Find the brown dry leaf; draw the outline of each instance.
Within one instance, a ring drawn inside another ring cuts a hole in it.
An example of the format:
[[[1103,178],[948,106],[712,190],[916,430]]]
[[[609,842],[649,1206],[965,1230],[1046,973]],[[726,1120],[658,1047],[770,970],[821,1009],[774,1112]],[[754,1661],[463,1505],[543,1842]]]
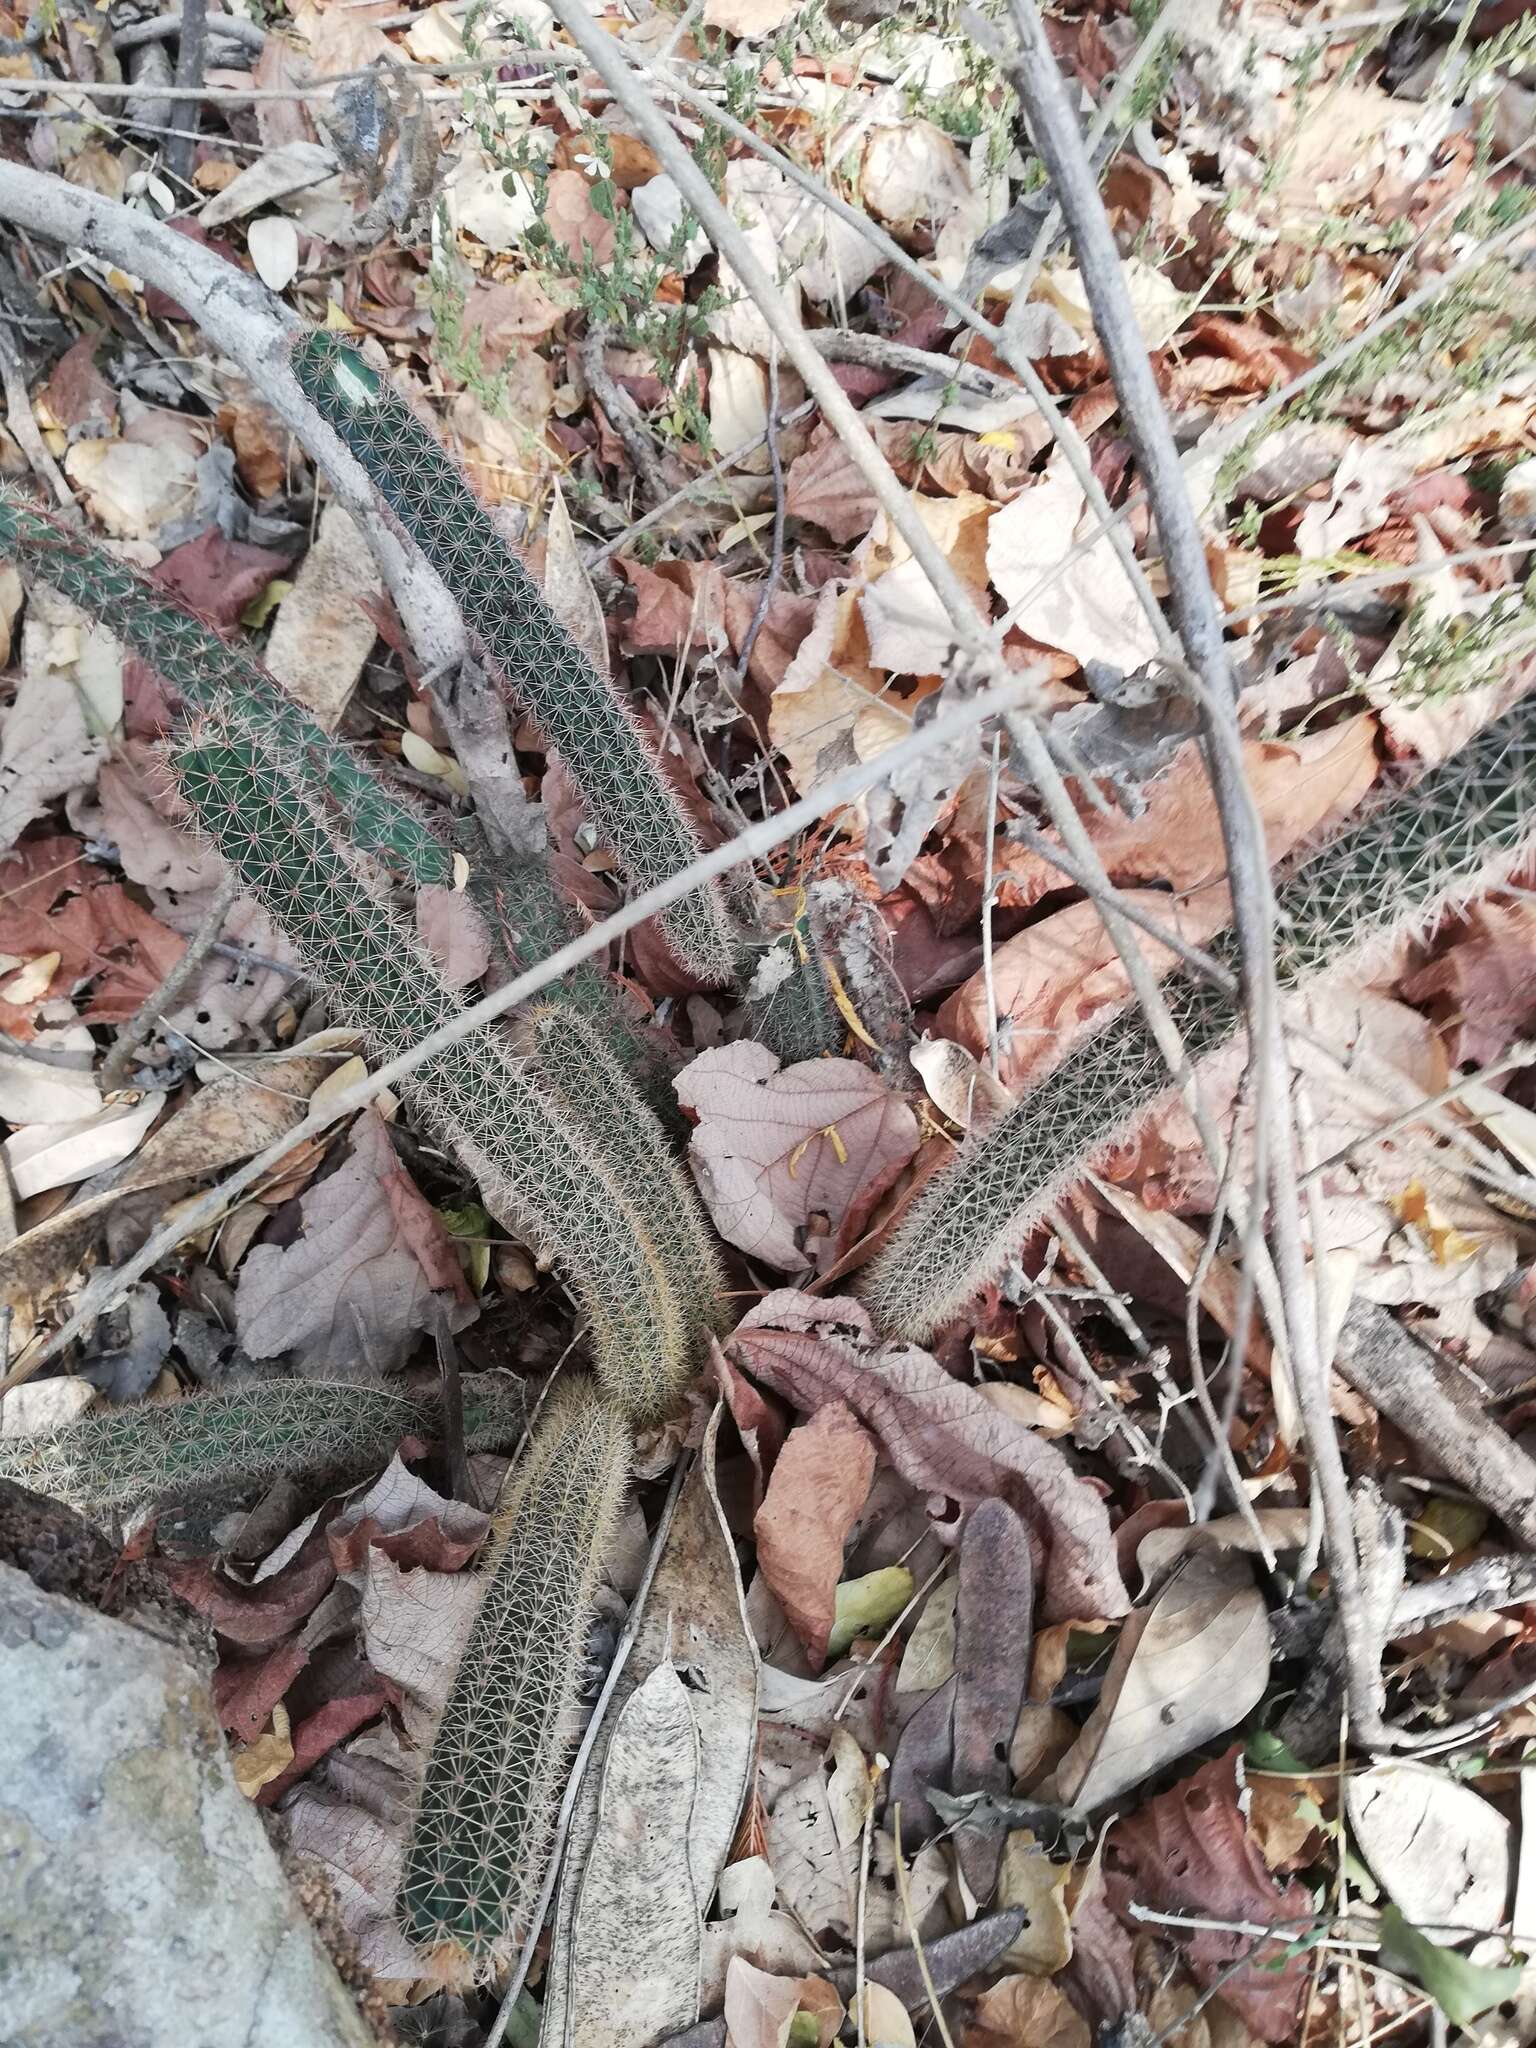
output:
[[[269,1358],[293,1349],[299,1371],[314,1377],[380,1376],[401,1368],[420,1331],[463,1327],[475,1314],[455,1251],[437,1213],[414,1186],[395,1153],[387,1127],[375,1110],[367,1110],[353,1128],[350,1155],[340,1167],[301,1198],[305,1233],[287,1247],[259,1246],[246,1256],[235,1299],[239,1341],[253,1358]]]
[[[987,1402],[979,1391],[952,1378],[931,1355],[912,1346],[878,1343],[864,1305],[845,1296],[821,1300],[786,1288],[767,1295],[738,1325],[730,1346],[744,1367],[804,1412],[814,1412],[831,1399],[844,1401],[878,1440],[898,1472],[921,1492],[949,1495],[966,1506],[993,1497],[1005,1498],[1027,1523],[1044,1559],[1042,1608],[1048,1621],[1122,1615],[1127,1607],[1103,1500],[1074,1471],[1063,1452]]]
[[[1129,989],[1120,960],[1091,902],[1083,901],[1042,920],[996,948],[992,979],[1001,1016],[1013,1018],[1016,1031],[1001,1063],[1003,1084],[1017,1090],[1060,1061],[1075,1038],[1124,1002]],[[1138,821],[1091,819],[1088,830],[1112,879],[1149,913],[1196,944],[1224,927],[1231,915],[1219,829],[1204,772],[1193,749],[1185,749],[1151,788],[1149,808]],[[1251,742],[1244,751],[1248,781],[1263,821],[1270,860],[1274,863],[1355,810],[1377,778],[1376,718],[1368,714],[1297,743]],[[987,1045],[987,978],[977,973],[940,1008],[939,1029],[980,1057]],[[1041,856],[1010,860],[1000,901],[1031,903],[1059,882],[1059,873]],[[1174,956],[1149,939],[1142,942],[1157,972],[1168,971]],[[1135,885],[1156,880],[1160,888],[1138,892]]]
[[[813,1237],[822,1236],[829,1247],[845,1211],[864,1188],[903,1167],[917,1149],[919,1130],[911,1109],[879,1076],[851,1059],[816,1059],[781,1069],[777,1055],[752,1040],[706,1051],[688,1065],[674,1082],[680,1104],[698,1120],[690,1142],[690,1162],[717,1227],[728,1242],[782,1270],[800,1270],[814,1262]]]
[[[332,503],[322,512],[318,535],[301,566],[291,590],[278,606],[265,657],[267,667],[328,731],[335,731],[378,635],[370,607],[384,596],[383,578],[367,541],[343,506]]]
[[[605,615],[590,578],[582,564],[564,495],[557,481],[552,485],[547,527],[543,581],[545,598],[556,617],[586,654],[600,677],[609,675],[610,661]]]
[[[1529,1032],[1536,1021],[1536,905],[1524,897],[1511,901],[1489,899],[1471,905],[1461,917],[1457,934],[1438,946],[1431,962],[1398,985],[1407,1002],[1426,1005],[1444,1037],[1450,1061],[1457,1067],[1485,1065],[1500,1055],[1511,1040]]]
[[[1121,1631],[1099,1699],[1073,1748],[1056,1768],[1055,1787],[1060,1800],[1088,1811],[1108,1803],[1240,1721],[1263,1697],[1268,1681],[1270,1657],[1267,1611],[1247,1559],[1229,1551],[1193,1554],[1145,1612],[1134,1615]]]
[[[240,478],[257,503],[276,495],[283,487],[288,472],[289,440],[281,423],[261,402],[243,397],[226,401],[216,416],[219,429],[233,447]]]
[[[1023,1706],[1033,1633],[1034,1581],[1030,1536],[1019,1516],[1003,1499],[983,1500],[967,1517],[962,1534],[957,1582],[955,1672],[950,1789],[953,1793],[1007,1794],[1011,1787],[1006,1745]],[[977,1897],[991,1896],[1003,1845],[998,1836],[962,1826],[955,1841],[965,1882]]]
[[[760,1570],[805,1647],[813,1669],[820,1669],[834,1617],[836,1588],[843,1573],[844,1544],[865,1503],[876,1464],[876,1446],[843,1402],[827,1402],[808,1423],[793,1429],[782,1448],[753,1525]]]
[[[1126,1920],[1129,1900],[1175,1915],[1260,1924],[1311,1922],[1311,1894],[1295,1880],[1281,1891],[1265,1866],[1242,1810],[1241,1749],[1235,1747],[1113,1827],[1106,1844],[1107,1884],[1114,1909]],[[1220,1988],[1223,1997],[1263,2040],[1278,2043],[1294,2040],[1307,1987],[1310,1966],[1305,1955],[1291,1956],[1280,1967],[1259,1968],[1257,1962],[1277,1963],[1282,1945],[1256,1951],[1251,1937],[1201,1926],[1184,1932],[1170,1929],[1199,1985]],[[1292,1924],[1281,1935],[1282,1944],[1298,1931]]]
[[[1028,1974],[1003,1978],[978,1999],[973,2020],[964,2033],[963,2048],[1090,2048],[1092,2037],[1086,2023],[1057,1986],[1047,1978]]]
[[[580,266],[589,258],[599,268],[612,260],[615,247],[615,224],[599,212],[593,203],[591,182],[581,169],[556,170],[549,175],[543,221],[554,241]]]
[[[786,758],[793,784],[800,794],[810,794],[819,782],[842,769],[873,758],[911,732],[910,712],[884,698],[885,677],[870,664],[863,620],[853,594],[830,585],[820,594],[811,626],[773,693],[769,709],[769,735],[775,749]]]

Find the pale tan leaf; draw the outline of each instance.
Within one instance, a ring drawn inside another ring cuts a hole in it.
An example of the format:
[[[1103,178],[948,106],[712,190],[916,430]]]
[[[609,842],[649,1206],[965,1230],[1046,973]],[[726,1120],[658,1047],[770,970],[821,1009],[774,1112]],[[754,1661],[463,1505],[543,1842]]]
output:
[[[1263,1698],[1268,1682],[1270,1655],[1267,1611],[1247,1560],[1227,1551],[1193,1555],[1145,1613],[1134,1616],[1122,1629],[1099,1700],[1072,1751],[1059,1764],[1054,1778],[1062,1801],[1088,1810],[1110,1801],[1241,1720]]]
[[[1353,1838],[1374,1874],[1408,1921],[1434,1940],[1457,1942],[1468,1927],[1492,1932],[1504,1925],[1512,1856],[1510,1821],[1476,1791],[1433,1765],[1393,1762],[1380,1764],[1345,1781],[1346,1806]]]
[[[1086,502],[1082,489],[1059,456],[1054,457],[1042,477],[992,517],[987,538],[987,561],[992,582],[1027,635],[1049,646],[1059,647],[1081,662],[1096,658],[1128,672],[1155,657],[1157,643],[1155,633],[1106,535],[1075,553],[1077,532],[1096,522],[1083,516]]]
[[[3,1152],[15,1196],[21,1200],[41,1192],[81,1181],[130,1157],[164,1105],[164,1097],[151,1093],[137,1102],[108,1105],[77,1121],[31,1125],[15,1132],[4,1141]]]
[[[368,603],[383,598],[383,579],[368,542],[344,508],[333,502],[322,513],[317,538],[302,563],[293,586],[278,607],[266,654],[267,667],[328,731],[335,731],[378,634]]]
[[[604,1761],[598,1822],[582,1880],[572,1949],[569,2035],[587,2048],[627,2048],[636,2041],[660,2040],[691,2025],[698,2016],[701,1926],[689,1862],[690,1821],[700,1775],[699,1734],[687,1690],[672,1663],[663,1662],[634,1691],[618,1715]]]

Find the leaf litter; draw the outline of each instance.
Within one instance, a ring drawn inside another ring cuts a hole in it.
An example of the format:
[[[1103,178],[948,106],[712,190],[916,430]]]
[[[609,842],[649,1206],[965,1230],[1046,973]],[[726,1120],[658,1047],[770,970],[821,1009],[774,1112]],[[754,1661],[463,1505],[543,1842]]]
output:
[[[1264,1327],[1230,1357],[1248,1286],[1238,1245],[1202,1257],[1222,1188],[1183,1107],[1170,1099],[927,1349],[882,1337],[849,1287],[930,1173],[1124,1005],[1127,980],[1096,910],[1040,850],[1057,842],[1027,781],[961,748],[825,821],[760,878],[754,941],[826,973],[832,1017],[809,1052],[680,974],[643,934],[608,962],[653,1030],[693,1176],[731,1263],[716,1386],[658,1434],[593,1621],[593,1669],[611,1652],[679,1445],[697,1453],[574,1811],[551,1934],[511,2022],[553,2041],[915,2042],[940,2010],[964,2048],[1075,2047],[1128,2020],[1195,2045],[1371,2038],[1428,2007],[1491,2045],[1493,2008],[1529,1993],[1503,1936],[1531,1932],[1519,1766],[1532,1709],[1516,1700],[1447,1762],[1346,1758],[1341,1777],[1276,1751],[1273,1730],[1327,1626],[1295,1400]],[[640,132],[574,68],[525,95],[529,52],[562,32],[529,0],[525,42],[441,8],[388,27],[310,8],[233,45],[208,84],[296,95],[204,106],[188,186],[133,185],[111,101],[88,145],[61,101],[4,110],[33,158],[220,241],[308,321],[379,340],[403,389],[441,428],[595,662],[646,700],[711,839],[905,739],[955,681],[952,623],[858,467]],[[1243,24],[1181,16],[1110,135],[1102,181],[1139,331],[1173,418],[1239,676],[1245,774],[1272,864],[1286,863],[1528,684],[1530,350],[1497,265],[1296,405],[1285,387],[1527,205],[1530,39],[1522,19],[1314,25],[1277,6]],[[1154,591],[1169,581],[1076,261],[1047,235],[1003,77],[944,21],[815,23],[780,0],[708,0],[701,23],[605,19],[635,54],[685,66],[810,175],[832,180],[918,264],[980,302],[1046,383],[1045,411],[989,339],[959,344],[910,275],[722,127],[713,178],[1009,663],[1040,673],[1089,839],[1130,904],[1191,945],[1231,917],[1222,840],[1200,756],[1158,698],[1157,639],[1057,437],[1069,413]],[[13,1362],[199,1182],[290,1130],[343,1059],[280,931],[247,899],[136,1052],[127,1089],[100,1082],[112,1034],[162,989],[224,878],[166,787],[160,685],[64,602],[5,578],[0,605],[13,662],[0,712],[0,1098],[15,1227],[0,1252]],[[411,1435],[369,1484],[163,1512],[134,1536],[211,1625],[238,1780],[326,1877],[363,1967],[424,2040],[483,2040],[495,1998],[411,1948],[393,1922],[414,1784],[473,1613],[501,1458],[462,1461]],[[49,284],[54,333],[22,363],[36,428],[87,526],[233,634],[460,844],[470,787],[366,544],[267,405],[165,297],[116,272]],[[1388,958],[1303,998],[1290,1021],[1312,1171],[1305,1251],[1333,1296],[1392,1304],[1513,1444],[1530,1425],[1531,1066],[1502,1064],[1536,1028],[1527,871]],[[211,1236],[193,1236],[55,1373],[0,1394],[6,1438],[282,1374],[435,1386],[446,1352],[541,1383],[581,1333],[550,1277],[388,1099],[302,1152]],[[1491,1563],[1508,1539],[1436,1457],[1338,1381],[1333,1402],[1349,1475],[1386,1484],[1403,1519],[1404,1599]],[[1521,1602],[1391,1634],[1384,1679],[1421,1733],[1525,1680]],[[472,35],[517,91],[484,108],[440,90],[424,114],[443,171],[439,227],[398,121],[361,157],[306,80],[375,64],[413,85],[466,58]],[[620,899],[567,771],[521,726],[512,768],[586,914]],[[411,908],[449,983],[472,995],[501,972],[496,906],[434,885]],[[1072,91],[1107,108],[1148,24],[1099,5],[1045,24]],[[16,19],[26,75],[112,83],[108,42]],[[1201,1073],[1241,1181],[1253,1157],[1252,1100],[1237,1060]],[[1209,1377],[1243,1492],[1212,1501],[1190,1387]],[[794,906],[833,885],[863,913],[826,945]],[[645,445],[680,505],[657,508],[633,457]],[[12,410],[6,475],[31,459]]]

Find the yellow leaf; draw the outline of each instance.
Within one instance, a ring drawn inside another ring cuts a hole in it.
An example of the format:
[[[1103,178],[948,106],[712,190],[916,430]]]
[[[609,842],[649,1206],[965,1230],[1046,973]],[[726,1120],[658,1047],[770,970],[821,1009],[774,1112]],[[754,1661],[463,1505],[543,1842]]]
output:
[[[823,962],[825,976],[835,1005],[850,1030],[858,1040],[877,1054],[881,1049],[862,1024],[846,991],[836,965],[829,959]]]
[[[1475,1240],[1445,1221],[1436,1213],[1421,1182],[1415,1180],[1399,1195],[1391,1198],[1390,1204],[1400,1222],[1414,1229],[1427,1246],[1436,1263],[1449,1265],[1473,1256],[1478,1248]]]
[[[294,1760],[288,1712],[280,1701],[273,1709],[272,1727],[238,1753],[232,1761],[235,1779],[245,1797],[254,1799],[263,1787],[281,1775]]]
[[[822,1134],[831,1142],[835,1154],[840,1165],[847,1164],[848,1152],[835,1123],[823,1128]]]

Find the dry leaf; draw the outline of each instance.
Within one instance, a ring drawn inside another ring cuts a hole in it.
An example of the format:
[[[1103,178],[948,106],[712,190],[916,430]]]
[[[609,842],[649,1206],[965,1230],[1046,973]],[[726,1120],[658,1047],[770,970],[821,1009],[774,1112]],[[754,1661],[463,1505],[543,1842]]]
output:
[[[799,0],[705,0],[703,18],[705,25],[742,38],[755,38],[770,34],[785,25],[798,11]]]
[[[1013,1830],[1006,1836],[997,1886],[997,1903],[1001,1906],[1022,1906],[1029,1915],[1024,1930],[1000,1959],[1005,1968],[1038,1977],[1050,1977],[1069,1963],[1074,1948],[1065,1894],[1066,1886],[1073,1873],[1071,1864],[1052,1863],[1029,1830]]]
[[[1133,1616],[1121,1631],[1100,1698],[1073,1748],[1057,1767],[1054,1784],[1061,1801],[1089,1810],[1108,1803],[1240,1721],[1263,1698],[1268,1682],[1270,1654],[1267,1610],[1247,1560],[1230,1552],[1200,1552],[1191,1557],[1145,1613]]]
[[[1511,1822],[1470,1786],[1429,1765],[1384,1763],[1346,1780],[1345,1803],[1353,1838],[1373,1873],[1405,1918],[1434,1940],[1457,1942],[1465,1928],[1494,1932],[1504,1925],[1511,1872]]]
[[[1285,1925],[1275,1946],[1256,1948],[1250,1935],[1205,1927],[1166,1931],[1181,1949],[1198,1984],[1220,1989],[1223,1997],[1266,2042],[1294,2041],[1311,1970],[1304,1953],[1280,1961],[1283,1944],[1294,1937],[1298,1923],[1311,1924],[1312,1902],[1306,1887],[1294,1881],[1281,1891],[1267,1870],[1242,1810],[1241,1750],[1235,1747],[1113,1827],[1106,1850],[1108,1892],[1118,1914],[1127,1919],[1130,1899],[1159,1911],[1198,1919]]]
[[[246,1258],[236,1294],[237,1327],[243,1348],[256,1359],[294,1350],[299,1370],[312,1376],[376,1378],[401,1367],[422,1330],[462,1328],[475,1314],[455,1251],[438,1214],[417,1190],[394,1151],[387,1127],[375,1110],[367,1110],[353,1128],[349,1157],[340,1167],[301,1198],[305,1232],[288,1247],[257,1246]]]
[[[690,1143],[690,1161],[716,1226],[730,1243],[782,1270],[800,1270],[813,1263],[812,1237],[834,1238],[845,1211],[860,1191],[904,1165],[918,1147],[918,1125],[909,1107],[874,1072],[849,1059],[816,1059],[781,1069],[777,1056],[752,1040],[701,1053],[674,1080],[679,1102],[698,1119]]]
[[[910,231],[920,221],[941,223],[971,196],[970,177],[963,157],[950,137],[931,122],[920,118],[875,127],[865,148],[860,183],[863,198],[873,212],[899,231]]]
[[[977,2000],[974,2019],[964,2034],[963,2048],[1090,2048],[1092,2038],[1088,2026],[1056,1985],[1039,1976],[1004,1977]]]
[[[2,1146],[14,1196],[23,1200],[47,1190],[79,1182],[130,1157],[163,1107],[164,1097],[151,1093],[137,1102],[109,1105],[78,1121],[34,1125],[15,1131]]]
[[[101,639],[74,608],[38,589],[32,595],[23,632],[22,674],[12,702],[0,717],[0,852],[9,851],[23,831],[55,798],[91,784],[106,752],[106,740],[90,728],[74,668],[84,636],[99,643]]]
[[[626,2048],[636,2040],[657,2041],[692,2024],[698,2016],[701,1922],[689,1869],[689,1824],[699,1778],[700,1740],[687,1689],[672,1663],[663,1661],[634,1691],[618,1713],[604,1759],[597,1834],[583,1874],[570,1967],[580,2002],[568,2025],[585,2048]]]
[[[370,605],[383,597],[383,579],[368,543],[344,507],[332,502],[322,513],[317,538],[304,560],[290,591],[278,606],[265,658],[268,668],[329,732],[336,729],[378,634]]]
[[[1129,672],[1154,658],[1158,646],[1152,627],[1106,535],[1075,553],[1078,529],[1089,530],[1098,522],[1091,513],[1084,519],[1086,496],[1058,454],[1040,479],[992,517],[987,536],[987,561],[991,580],[1024,632],[1038,642],[1065,650],[1079,661],[1098,660]]]
[[[949,1495],[966,1506],[996,1496],[1006,1499],[1028,1524],[1044,1558],[1043,1611],[1048,1621],[1121,1615],[1127,1608],[1103,1500],[1073,1470],[1064,1454],[948,1374],[931,1355],[910,1345],[878,1343],[864,1305],[847,1297],[818,1299],[786,1289],[769,1294],[739,1323],[730,1347],[743,1366],[806,1413],[831,1400],[843,1400],[877,1439],[901,1475],[920,1492]]]
[[[838,1582],[843,1576],[844,1544],[865,1503],[877,1461],[874,1443],[844,1404],[830,1401],[807,1423],[793,1430],[782,1447],[753,1526],[759,1568],[805,1647],[813,1670],[821,1667],[834,1617]]]
[[[491,960],[491,941],[483,918],[468,890],[455,890],[445,885],[427,884],[417,889],[415,909],[417,929],[441,969],[444,981],[451,988],[460,989],[484,977]]]

